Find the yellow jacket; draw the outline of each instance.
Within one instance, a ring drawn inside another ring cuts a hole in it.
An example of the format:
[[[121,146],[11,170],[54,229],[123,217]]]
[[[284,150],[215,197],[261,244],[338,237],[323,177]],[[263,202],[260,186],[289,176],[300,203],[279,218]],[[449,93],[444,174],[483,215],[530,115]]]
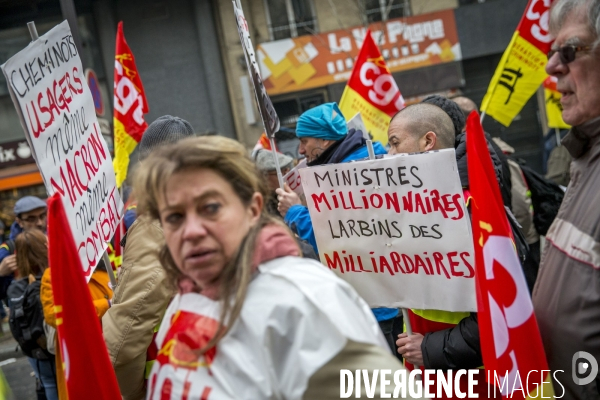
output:
[[[108,285],[109,279],[107,271],[95,271],[92,275],[88,284],[90,292],[96,312],[100,319],[110,307],[108,300],[112,298],[113,292]],[[56,328],[56,319],[54,307],[53,293],[51,284],[50,267],[43,274],[40,291],[40,298],[42,303],[45,321],[49,325]],[[57,335],[55,341],[57,381],[58,394],[60,400],[67,400],[68,398],[64,376],[62,358],[60,354],[60,347],[57,342]]]

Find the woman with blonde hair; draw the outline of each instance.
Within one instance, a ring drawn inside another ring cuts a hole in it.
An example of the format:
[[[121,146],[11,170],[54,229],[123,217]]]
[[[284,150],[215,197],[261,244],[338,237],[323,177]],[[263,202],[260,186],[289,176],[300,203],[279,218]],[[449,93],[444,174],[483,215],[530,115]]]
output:
[[[12,282],[7,291],[9,301],[10,313],[9,323],[13,336],[18,343],[43,387],[47,400],[58,400],[55,363],[54,355],[48,351],[46,337],[43,324],[44,316],[40,297],[41,277],[48,267],[48,252],[46,235],[40,230],[32,229],[21,232],[15,239],[15,251],[17,263],[17,272],[18,278]]]
[[[299,249],[290,232],[283,224],[263,211],[267,190],[265,183],[243,146],[235,141],[221,137],[201,137],[184,140],[156,151],[145,160],[136,173],[134,191],[138,199],[138,212],[159,220],[163,229],[166,243],[160,251],[161,260],[173,284],[177,283],[180,291],[167,310],[156,339],[159,352],[148,380],[148,399],[173,398],[264,399],[339,398],[340,369],[381,369],[397,370],[403,368],[391,354],[370,309],[351,287],[318,262],[301,258]]]

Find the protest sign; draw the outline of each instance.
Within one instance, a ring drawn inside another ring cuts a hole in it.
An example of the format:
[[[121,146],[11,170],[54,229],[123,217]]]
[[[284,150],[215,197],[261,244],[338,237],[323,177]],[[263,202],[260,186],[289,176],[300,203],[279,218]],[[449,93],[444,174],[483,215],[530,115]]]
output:
[[[93,98],[86,81],[77,49],[67,21],[64,21],[3,64],[2,70],[8,82],[9,90],[42,176],[49,195],[60,194],[85,274],[88,279],[111,239],[122,216],[123,205],[116,187],[115,176],[110,154],[97,121]]]
[[[301,182],[301,177],[299,171],[307,166],[306,163],[306,159],[303,159],[300,163],[286,174],[283,178],[284,182],[288,184],[288,185],[296,194],[300,196],[304,193]]]
[[[371,307],[396,307],[453,311],[476,311],[472,236],[456,165],[454,148],[429,153],[402,155],[381,159],[306,168],[299,170],[322,262],[343,279],[350,283]]]
[[[357,112],[347,123],[348,130],[354,129],[362,132],[365,139],[369,140],[370,138],[369,134],[362,119],[361,114],[360,112]]]
[[[255,58],[255,52],[251,40],[249,32],[248,25],[240,5],[239,8],[234,0],[233,5],[236,18],[236,23],[245,58],[248,71],[252,81],[257,102],[265,130],[265,132],[269,138],[274,138],[274,134],[280,129],[280,122],[273,105],[269,97],[263,84],[258,65]]]

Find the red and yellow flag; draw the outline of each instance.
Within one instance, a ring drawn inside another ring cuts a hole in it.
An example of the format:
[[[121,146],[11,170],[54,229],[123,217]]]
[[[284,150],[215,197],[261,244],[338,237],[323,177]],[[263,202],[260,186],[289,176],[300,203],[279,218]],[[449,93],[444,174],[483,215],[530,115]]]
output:
[[[349,80],[339,103],[340,109],[347,119],[360,112],[366,128],[375,140],[387,145],[387,130],[391,117],[405,106],[404,100],[393,77],[390,72],[377,46],[368,29]]]
[[[543,83],[545,95],[546,112],[549,128],[570,129],[571,126],[565,122],[562,117],[562,106],[560,102],[562,94],[556,90],[557,78],[550,76]]]
[[[117,187],[120,187],[126,178],[129,164],[129,157],[139,142],[148,125],[144,119],[144,115],[149,111],[142,83],[136,67],[134,57],[124,38],[122,23],[119,21],[116,42],[115,70],[114,81],[114,141],[115,155],[113,163],[116,174]]]
[[[548,30],[550,0],[530,0],[520,23],[515,32],[509,45],[505,51],[491,81],[481,106],[481,111],[491,116],[505,126],[509,126],[512,121],[521,110],[547,76],[545,69],[547,61],[547,56],[552,40]]]
[[[477,304],[481,349],[488,382],[505,398],[537,398],[553,396],[547,362],[527,285],[513,242],[512,233],[506,215],[491,159],[488,152],[483,130],[476,112],[472,112],[467,121],[467,158],[472,200],[472,223],[475,252]]]

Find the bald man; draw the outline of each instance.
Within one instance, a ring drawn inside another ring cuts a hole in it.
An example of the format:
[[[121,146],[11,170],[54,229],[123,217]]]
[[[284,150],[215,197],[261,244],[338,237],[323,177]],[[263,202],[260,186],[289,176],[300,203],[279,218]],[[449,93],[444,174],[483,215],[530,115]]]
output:
[[[473,111],[478,111],[478,107],[474,101],[466,97],[462,96],[459,96],[451,99],[458,105],[465,116],[466,118]]]
[[[414,334],[408,337],[406,333],[399,334],[396,341],[397,350],[407,362],[415,366],[423,366],[428,369],[452,370],[477,368],[483,364],[480,347],[479,332],[476,313],[454,313],[441,311],[409,310],[409,316]],[[454,148],[456,128],[451,117],[437,105],[426,103],[419,103],[407,107],[399,112],[393,117],[388,129],[389,154],[422,152],[450,148]],[[483,378],[475,387],[475,391],[484,395],[488,388]],[[439,330],[441,321],[448,328]]]
[[[431,104],[419,103],[407,107],[397,113],[391,120],[388,130],[389,154],[394,154],[420,152],[450,148],[454,148],[455,130],[452,121],[448,114],[439,107]]]

